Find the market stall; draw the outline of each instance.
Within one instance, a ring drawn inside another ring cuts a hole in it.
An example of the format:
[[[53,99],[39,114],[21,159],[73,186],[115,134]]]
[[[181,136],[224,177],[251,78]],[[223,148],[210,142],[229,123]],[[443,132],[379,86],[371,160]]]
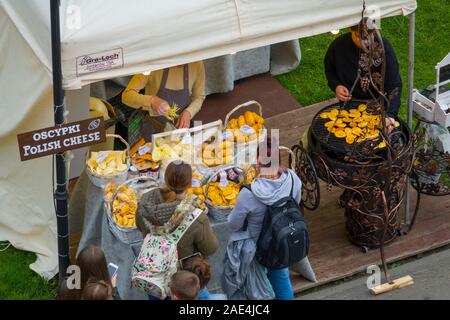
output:
[[[5,23],[14,37],[20,37],[21,45],[27,48],[28,55],[22,59],[33,61],[33,82],[41,84],[34,91],[34,99],[22,101],[25,107],[12,108],[18,112],[11,115],[11,108],[2,107],[4,123],[2,127],[6,139],[22,120],[42,105],[51,106],[50,96],[39,102],[40,92],[47,92],[50,88],[49,75],[53,72],[55,107],[58,124],[64,120],[63,108],[64,104],[62,89],[72,90],[97,81],[149,71],[253,48],[321,33],[353,25],[360,19],[361,1],[337,1],[331,3],[303,1],[257,1],[250,3],[237,1],[197,1],[183,4],[167,2],[154,7],[153,3],[129,3],[125,5],[119,1],[107,5],[102,1],[80,1],[74,2],[85,12],[95,13],[84,18],[82,30],[70,28],[70,15],[62,15],[61,25],[57,19],[53,24],[54,36],[53,67],[50,62],[50,12],[48,6],[36,1],[25,3],[1,0],[1,14],[8,18]],[[386,1],[367,1],[369,5],[374,4],[382,17],[400,14],[406,15],[415,11],[416,1]],[[68,234],[64,227],[68,221],[64,209],[64,199],[57,203],[59,228],[60,268],[68,264]],[[82,59],[85,55],[95,56],[96,52],[101,57],[109,54],[114,57],[112,64],[94,69],[82,69]],[[49,202],[43,207],[38,207],[40,212],[49,212],[36,223],[42,223],[54,229],[55,219],[51,214],[52,198],[43,196]],[[17,105],[16,97],[20,97],[21,85],[2,77],[6,87],[10,88],[11,99],[5,102],[9,105]],[[56,263],[56,250],[51,250],[46,268],[53,271]],[[53,12],[67,13],[73,4],[62,0],[60,9]],[[45,237],[41,239],[42,246],[55,248],[55,233],[53,241]],[[157,16],[160,22],[148,20],[147,11],[165,13]],[[38,168],[51,167],[49,159],[40,163],[40,167],[33,170],[37,174],[43,175]],[[65,167],[63,157],[57,157],[59,163],[57,171],[60,175]],[[183,29],[179,24],[167,23],[175,20],[180,15],[184,16]],[[35,124],[29,117],[26,125],[19,130],[32,129]],[[15,208],[11,207],[1,213],[11,216],[16,214]],[[6,236],[15,244],[20,231]],[[29,68],[21,66],[17,71],[29,76]],[[61,190],[67,183],[66,179],[59,179],[57,183]],[[49,108],[45,119],[49,123],[54,114]],[[62,55],[60,60],[58,45],[62,42]],[[168,6],[178,8],[173,11],[162,10]],[[118,17],[134,17],[126,22]],[[15,149],[15,143],[11,142],[5,145]],[[16,196],[23,201],[20,189]],[[183,15],[187,11],[196,13],[191,15]],[[134,30],[148,30],[141,33]],[[47,186],[51,190],[51,180]],[[4,169],[13,172],[14,168]],[[9,188],[15,183],[8,183]],[[26,249],[26,244],[19,246]]]

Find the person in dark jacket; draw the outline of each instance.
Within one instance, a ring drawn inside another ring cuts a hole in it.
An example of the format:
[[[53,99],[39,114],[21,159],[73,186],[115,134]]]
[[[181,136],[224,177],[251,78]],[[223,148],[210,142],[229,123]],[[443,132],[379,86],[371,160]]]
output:
[[[350,28],[350,32],[344,34],[335,39],[329,47],[324,59],[325,73],[329,88],[336,94],[336,98],[342,101],[347,101],[353,98],[359,100],[368,100],[373,99],[371,92],[377,99],[379,95],[373,86],[369,83],[368,74],[368,55],[362,47],[360,36],[360,27],[367,20],[363,19],[359,24]],[[394,51],[389,41],[383,38],[383,42],[386,60],[386,68],[384,88],[385,94],[389,101],[389,106],[386,121],[389,128],[392,129],[401,103],[402,81],[399,72],[399,65]],[[374,69],[373,77],[375,84],[377,80],[377,75],[381,75],[381,63]],[[358,70],[361,70],[361,79],[356,85],[351,97],[350,91],[358,75]],[[375,59],[381,58],[381,50],[375,48]]]

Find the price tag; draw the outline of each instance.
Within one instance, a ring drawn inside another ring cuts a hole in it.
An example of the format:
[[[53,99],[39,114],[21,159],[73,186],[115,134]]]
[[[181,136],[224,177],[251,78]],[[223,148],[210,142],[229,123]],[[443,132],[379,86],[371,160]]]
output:
[[[234,136],[233,132],[229,131],[225,131],[227,132],[222,133],[222,140],[227,140],[233,138],[231,137],[235,137]]]
[[[142,145],[144,146],[139,147],[138,152],[140,156],[141,154],[141,156],[146,154],[149,153],[150,149],[147,145]]]
[[[182,144],[191,144],[192,142],[192,138],[190,134],[188,134],[184,136],[182,140]]]
[[[201,183],[200,180],[196,179],[193,179],[192,182],[192,187],[198,188],[196,187],[201,187]]]
[[[96,162],[99,163],[103,162],[105,159],[109,154],[109,152],[103,151],[101,152],[100,153],[98,157],[97,156]]]
[[[229,183],[227,177],[227,173],[223,171],[220,174],[220,181],[219,185],[222,187],[226,187],[228,184]]]
[[[244,134],[250,136],[255,134],[256,133],[254,129],[251,127],[247,125],[240,127],[240,131]]]

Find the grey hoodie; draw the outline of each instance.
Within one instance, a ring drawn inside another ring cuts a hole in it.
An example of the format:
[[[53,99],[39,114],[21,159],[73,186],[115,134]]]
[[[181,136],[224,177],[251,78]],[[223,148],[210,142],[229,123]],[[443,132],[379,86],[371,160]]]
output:
[[[291,175],[294,182],[293,196],[299,203],[301,199],[301,188],[302,184],[298,176],[292,170],[288,170],[282,174],[279,179],[273,180],[262,178],[255,179],[251,186],[252,192],[247,189],[243,189],[240,193],[234,208],[230,214],[228,219],[229,225],[232,231],[239,231],[244,225],[246,219],[248,222],[248,230],[252,238],[256,241],[260,234],[265,213],[268,205],[271,205],[290,194],[292,185]]]

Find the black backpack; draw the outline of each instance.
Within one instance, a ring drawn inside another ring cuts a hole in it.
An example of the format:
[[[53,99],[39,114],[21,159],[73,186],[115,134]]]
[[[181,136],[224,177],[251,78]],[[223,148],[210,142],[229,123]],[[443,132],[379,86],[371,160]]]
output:
[[[292,186],[290,196],[281,199],[272,205],[267,207],[261,232],[257,242],[256,257],[257,261],[262,265],[271,269],[280,269],[292,266],[306,257],[309,251],[309,236],[303,213],[300,206],[293,197],[294,180],[291,174]],[[251,188],[245,187],[251,191]]]

